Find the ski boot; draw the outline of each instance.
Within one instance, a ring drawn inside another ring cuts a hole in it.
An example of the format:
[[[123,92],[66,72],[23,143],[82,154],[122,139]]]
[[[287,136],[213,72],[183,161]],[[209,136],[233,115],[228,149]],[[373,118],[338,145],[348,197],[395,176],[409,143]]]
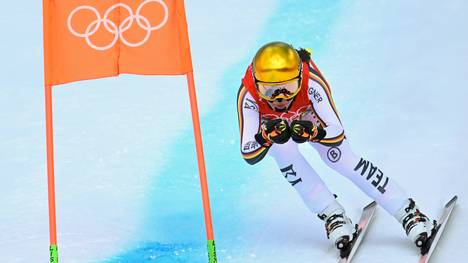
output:
[[[318,216],[321,220],[325,222],[325,226],[327,238],[332,241],[335,246],[340,252],[340,257],[346,257],[351,247],[352,242],[356,236],[357,230],[357,226],[353,225],[352,221],[346,216],[344,209],[340,204],[334,203],[323,210]]]
[[[432,236],[437,230],[437,223],[435,220],[431,221],[427,216],[420,212],[413,199],[410,198],[407,205],[406,205],[396,213],[395,217],[402,225],[407,235],[415,244],[419,248],[423,251],[427,244],[430,240]]]

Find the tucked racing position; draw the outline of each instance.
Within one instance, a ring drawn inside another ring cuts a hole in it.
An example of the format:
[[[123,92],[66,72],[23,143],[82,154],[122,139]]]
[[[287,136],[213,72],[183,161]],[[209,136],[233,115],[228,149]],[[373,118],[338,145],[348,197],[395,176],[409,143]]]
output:
[[[244,159],[250,164],[257,164],[267,155],[271,156],[276,162],[280,171],[289,183],[296,189],[308,208],[324,222],[328,239],[340,250],[350,245],[355,235],[356,228],[346,214],[345,210],[298,149],[298,144],[305,143],[316,149],[323,161],[330,167],[347,178],[397,220],[402,225],[408,236],[418,247],[422,247],[433,233],[437,223],[423,214],[415,203],[397,183],[385,174],[381,167],[353,152],[347,139],[332,97],[329,85],[311,58],[310,52],[304,49],[296,49],[287,43],[273,42],[265,45],[259,49],[244,76],[238,93],[237,104],[241,141],[241,152]]]

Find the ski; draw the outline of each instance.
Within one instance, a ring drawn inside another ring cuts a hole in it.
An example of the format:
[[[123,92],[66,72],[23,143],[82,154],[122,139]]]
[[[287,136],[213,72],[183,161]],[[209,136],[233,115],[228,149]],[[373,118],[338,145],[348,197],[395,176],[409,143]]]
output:
[[[442,235],[447,223],[454,208],[457,200],[457,196],[455,196],[445,205],[444,210],[438,222],[437,221],[437,226],[434,232],[429,239],[427,243],[421,250],[421,255],[418,263],[427,263],[434,251]]]
[[[353,241],[350,247],[345,251],[341,251],[340,259],[338,263],[350,263],[353,257],[360,245],[367,231],[368,227],[372,220],[374,216],[375,212],[377,208],[377,204],[375,201],[364,207],[359,222],[357,226],[356,236]]]

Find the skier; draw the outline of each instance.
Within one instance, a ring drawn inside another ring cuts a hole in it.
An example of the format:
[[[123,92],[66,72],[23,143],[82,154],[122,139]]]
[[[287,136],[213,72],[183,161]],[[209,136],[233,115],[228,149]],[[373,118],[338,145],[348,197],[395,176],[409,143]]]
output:
[[[436,229],[437,223],[421,213],[416,204],[395,181],[390,178],[375,164],[353,153],[345,134],[332,98],[331,91],[327,82],[310,57],[310,52],[304,49],[294,49],[291,45],[281,42],[271,42],[260,48],[247,69],[238,93],[238,114],[241,139],[241,152],[244,159],[250,164],[255,164],[262,160],[267,154],[273,157],[286,180],[295,188],[309,209],[324,221],[327,237],[341,251],[350,247],[356,235],[356,228],[346,214],[345,210],[314,170],[298,150],[298,144],[306,142],[318,151],[323,161],[333,169],[351,181],[401,223],[407,235],[418,247],[422,248]]]

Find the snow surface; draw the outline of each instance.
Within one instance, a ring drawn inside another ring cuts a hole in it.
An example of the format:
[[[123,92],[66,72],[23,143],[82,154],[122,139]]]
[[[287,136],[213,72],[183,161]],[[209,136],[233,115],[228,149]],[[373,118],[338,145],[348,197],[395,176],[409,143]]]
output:
[[[465,153],[467,126],[468,34],[464,15],[468,10],[468,2],[459,0],[441,1],[304,1],[186,1],[202,126],[219,262],[336,262],[336,253],[325,237],[322,223],[308,211],[269,158],[254,166],[247,165],[240,157],[235,98],[243,72],[257,48],[267,41],[284,40],[298,46],[314,48],[314,58],[331,85],[337,107],[354,150],[381,166],[388,175],[397,180],[430,216],[436,217],[453,194],[459,194],[459,203],[432,262],[454,262],[462,259],[467,246],[463,238],[468,235],[466,220],[466,178],[463,167],[468,160]],[[123,262],[206,262],[205,236],[198,178],[185,79],[181,77],[157,77],[123,76],[118,78],[81,82],[54,88],[54,105],[58,231],[60,262]],[[48,228],[43,91],[41,1],[4,2],[0,17],[1,39],[0,92],[0,165],[2,180],[0,184],[0,262],[48,262]],[[362,248],[355,257],[356,262],[415,262],[418,254],[393,218],[380,209]],[[310,147],[303,147],[303,152],[356,221],[362,206],[371,201],[349,182],[325,166]]]

